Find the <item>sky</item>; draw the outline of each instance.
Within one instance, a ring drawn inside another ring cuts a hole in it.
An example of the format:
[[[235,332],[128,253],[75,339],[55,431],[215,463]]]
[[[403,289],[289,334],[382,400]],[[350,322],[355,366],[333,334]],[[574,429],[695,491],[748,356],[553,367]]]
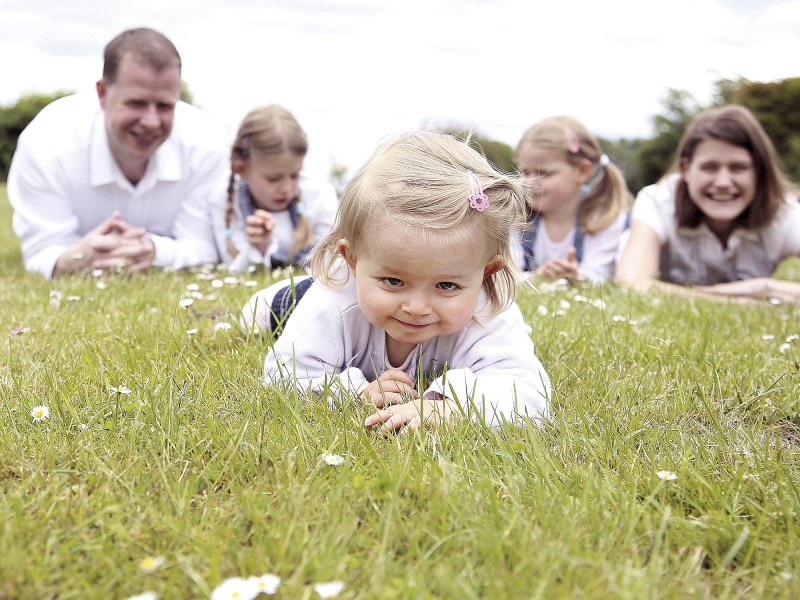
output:
[[[183,76],[197,104],[223,121],[233,137],[242,118],[254,106],[278,102],[293,113],[309,136],[306,171],[326,177],[333,162],[345,165],[350,176],[388,135],[403,131],[459,126],[514,146],[526,128],[549,115],[569,114],[584,122],[594,134],[613,139],[652,136],[652,116],[662,113],[668,89],[686,90],[701,104],[710,102],[714,82],[724,78],[769,81],[800,76],[800,0],[549,0],[166,0],[75,0],[0,0],[0,105],[12,104],[25,93],[92,90],[101,73],[104,45],[122,30],[145,25],[169,36],[183,58]]]

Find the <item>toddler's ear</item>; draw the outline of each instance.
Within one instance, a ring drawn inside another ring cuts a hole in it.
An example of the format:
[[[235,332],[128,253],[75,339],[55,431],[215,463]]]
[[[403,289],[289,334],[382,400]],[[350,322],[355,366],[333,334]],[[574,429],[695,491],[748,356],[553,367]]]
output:
[[[341,254],[351,270],[355,270],[356,260],[356,254],[350,243],[347,239],[343,238],[339,240],[337,247],[337,251]]]
[[[233,173],[241,178],[247,178],[247,162],[238,158],[232,160],[231,166]]]
[[[486,265],[484,271],[484,279],[491,277],[493,275],[502,269],[505,264],[504,259],[499,255],[495,255]]]

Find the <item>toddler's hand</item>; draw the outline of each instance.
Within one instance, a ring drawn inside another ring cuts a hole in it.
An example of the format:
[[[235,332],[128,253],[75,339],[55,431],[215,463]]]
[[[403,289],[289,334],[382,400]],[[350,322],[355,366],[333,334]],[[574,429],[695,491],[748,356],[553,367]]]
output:
[[[419,394],[415,387],[414,381],[403,371],[396,369],[391,369],[382,373],[378,379],[370,383],[368,387],[361,393],[361,398],[364,403],[373,405],[379,408],[390,405],[404,403],[412,399],[419,398]]]
[[[405,427],[400,434],[406,433],[410,429],[416,429],[423,425],[435,426],[452,420],[460,415],[459,406],[455,401],[446,398],[441,400],[415,400],[393,406],[380,410],[366,418],[365,427],[371,427],[379,425],[378,433],[385,435]]]
[[[275,225],[275,217],[268,211],[258,209],[251,215],[246,218],[246,226],[245,231],[251,245],[258,249],[261,254],[265,254],[271,240],[272,232]]]

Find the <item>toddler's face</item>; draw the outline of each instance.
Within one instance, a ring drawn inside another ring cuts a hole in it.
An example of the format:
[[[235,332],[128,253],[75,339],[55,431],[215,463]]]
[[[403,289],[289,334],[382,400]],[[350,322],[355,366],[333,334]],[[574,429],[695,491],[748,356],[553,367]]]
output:
[[[247,181],[255,207],[272,212],[286,210],[293,199],[299,195],[299,178],[303,165],[304,157],[289,152],[285,152],[281,154],[262,156],[255,153],[245,162],[240,163],[237,172],[241,179]]]
[[[575,211],[580,201],[580,189],[587,177],[583,169],[565,160],[559,153],[539,149],[527,144],[522,147],[518,153],[518,165],[520,172],[531,192],[533,209],[545,215],[559,211]]]
[[[498,270],[501,265],[484,236],[446,234],[435,241],[425,241],[409,227],[387,218],[380,218],[370,227],[357,247],[343,240],[340,249],[355,276],[359,307],[368,321],[386,331],[390,358],[406,357],[415,347],[436,337],[456,333],[468,325],[474,315],[484,279]]]

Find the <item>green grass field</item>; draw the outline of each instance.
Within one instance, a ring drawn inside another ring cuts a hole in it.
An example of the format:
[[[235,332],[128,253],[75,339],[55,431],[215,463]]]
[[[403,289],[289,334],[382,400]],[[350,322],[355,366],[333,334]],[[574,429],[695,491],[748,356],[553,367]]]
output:
[[[745,306],[662,296],[641,297],[612,287],[523,291],[518,300],[533,329],[538,352],[554,383],[553,419],[542,428],[491,430],[468,422],[384,440],[361,427],[368,409],[355,402],[341,411],[283,395],[260,385],[265,341],[244,337],[234,323],[250,293],[270,282],[266,274],[225,280],[226,273],[151,273],[137,277],[66,278],[52,283],[23,271],[4,188],[0,188],[0,330],[3,342],[0,370],[0,598],[123,598],[151,590],[160,598],[207,598],[224,579],[275,574],[282,579],[275,598],[318,598],[316,583],[343,582],[340,598],[800,598],[800,469],[798,465],[800,413],[800,308],[786,305]],[[39,404],[49,407],[49,419],[35,422],[30,413]],[[782,276],[800,280],[800,269],[793,262],[782,267]],[[324,454],[343,456],[342,465],[328,465]]]

